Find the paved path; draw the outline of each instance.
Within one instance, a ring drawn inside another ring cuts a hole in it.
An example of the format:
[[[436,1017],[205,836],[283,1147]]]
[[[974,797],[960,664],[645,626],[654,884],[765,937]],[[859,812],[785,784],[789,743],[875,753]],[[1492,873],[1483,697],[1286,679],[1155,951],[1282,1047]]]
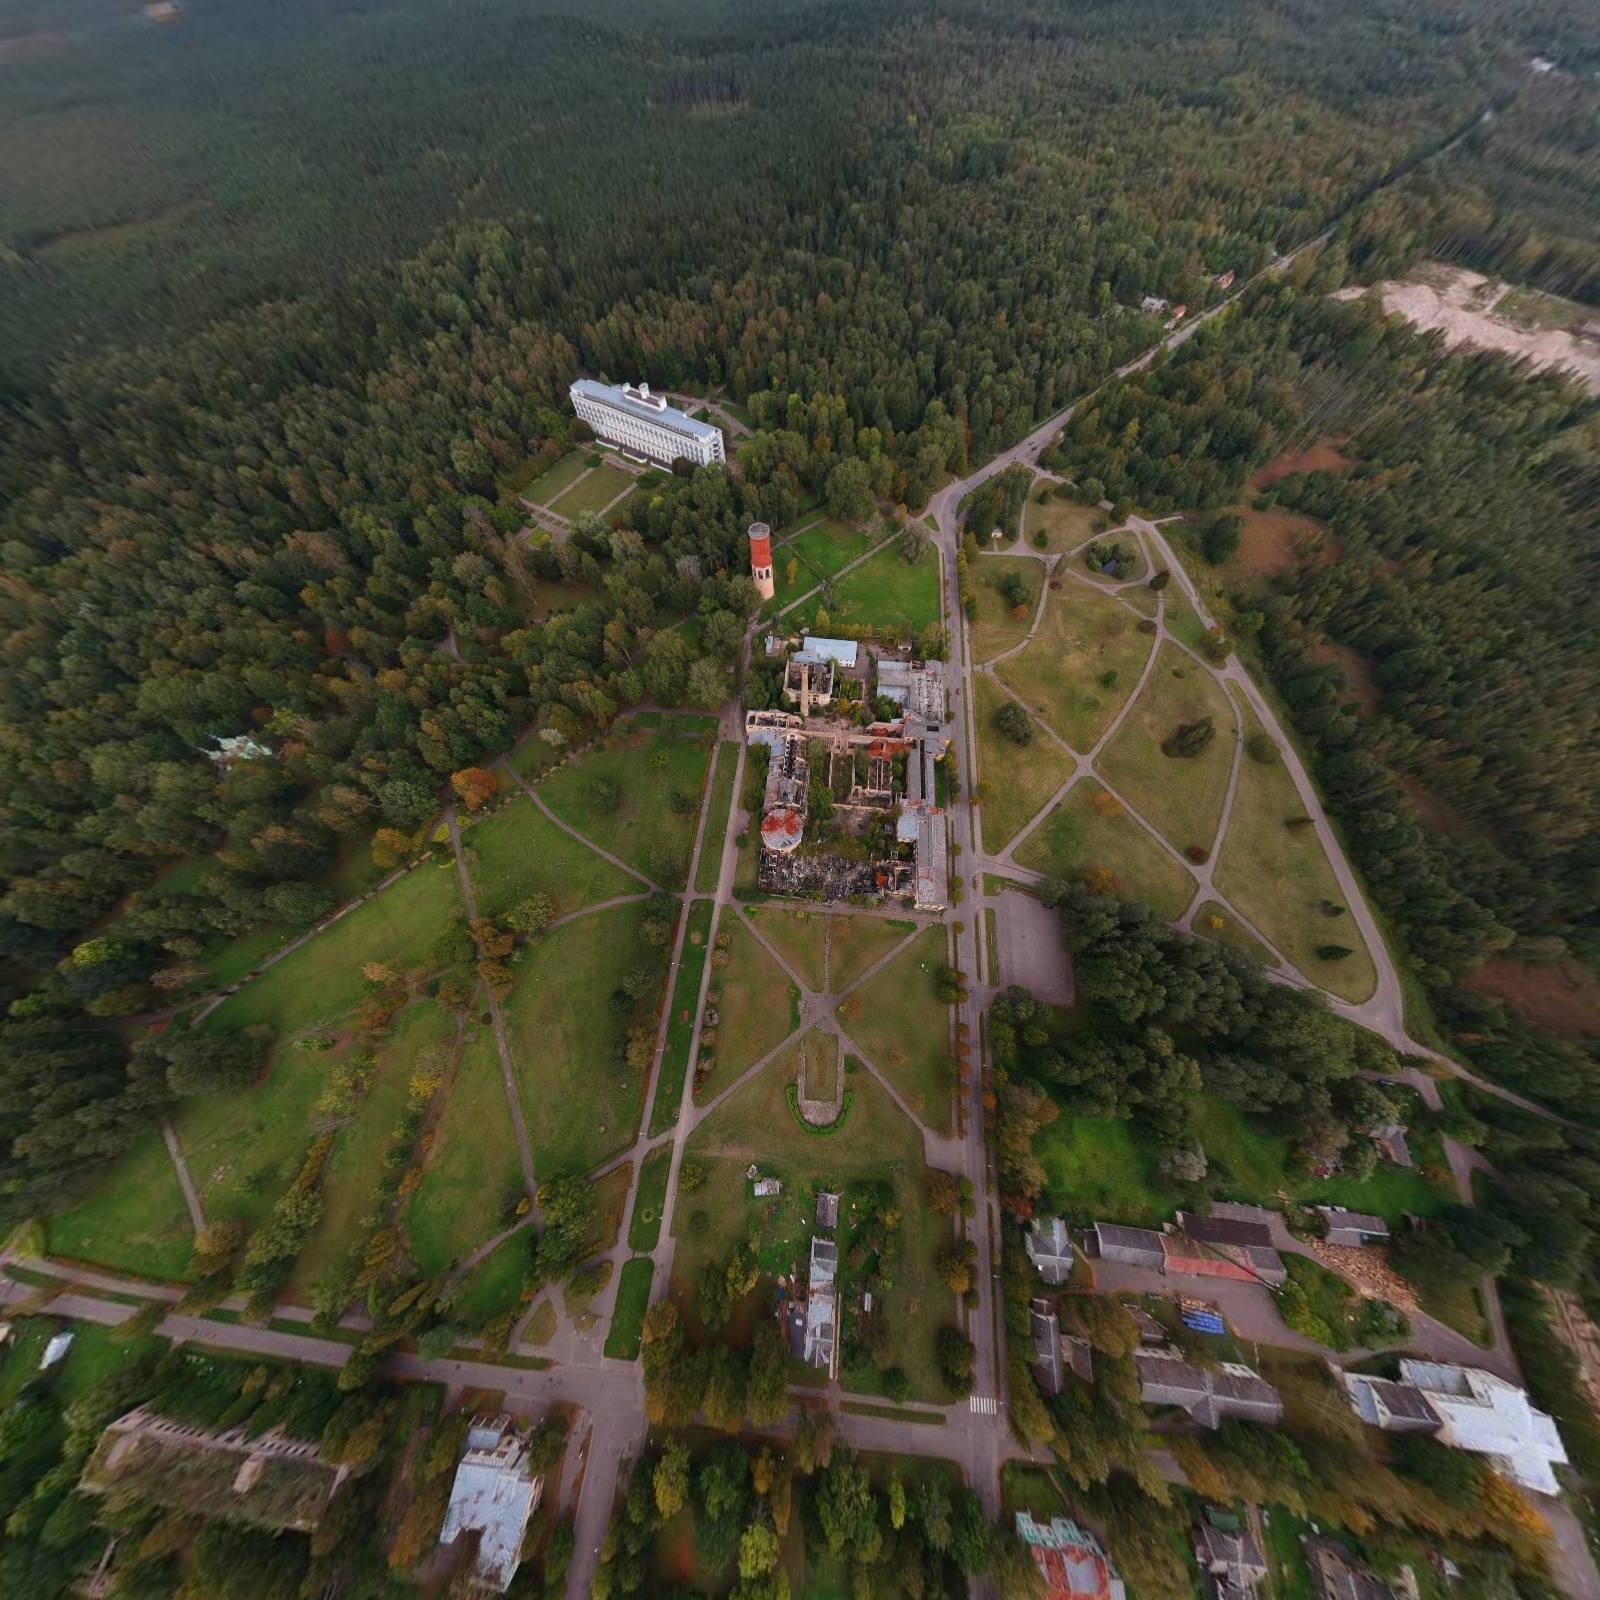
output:
[[[176,1130],[170,1118],[164,1118],[162,1122],[163,1138],[175,1171],[192,1226],[197,1234],[204,1228],[206,1222],[199,1196],[180,1144]]]

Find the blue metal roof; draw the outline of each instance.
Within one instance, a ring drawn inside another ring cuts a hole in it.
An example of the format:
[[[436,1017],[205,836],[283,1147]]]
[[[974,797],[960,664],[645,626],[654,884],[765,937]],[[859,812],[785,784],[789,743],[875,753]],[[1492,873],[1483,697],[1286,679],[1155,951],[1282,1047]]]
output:
[[[571,386],[571,394],[580,394],[640,419],[683,435],[703,440],[718,436],[721,431],[710,424],[698,421],[671,405],[658,409],[627,396],[620,386],[603,384],[593,380],[579,378]]]

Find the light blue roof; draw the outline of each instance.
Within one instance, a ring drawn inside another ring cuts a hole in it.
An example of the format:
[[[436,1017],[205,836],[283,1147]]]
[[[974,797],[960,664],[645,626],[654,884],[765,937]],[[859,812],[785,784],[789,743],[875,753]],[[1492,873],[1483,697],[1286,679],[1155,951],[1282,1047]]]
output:
[[[682,435],[705,441],[720,434],[720,430],[709,424],[695,420],[679,409],[669,405],[659,409],[634,399],[625,393],[622,387],[581,378],[573,382],[570,393],[580,394],[638,418]]]
[[[803,639],[803,651],[818,658],[831,660],[847,668],[853,668],[856,664],[858,649],[857,642],[853,641],[806,635]]]

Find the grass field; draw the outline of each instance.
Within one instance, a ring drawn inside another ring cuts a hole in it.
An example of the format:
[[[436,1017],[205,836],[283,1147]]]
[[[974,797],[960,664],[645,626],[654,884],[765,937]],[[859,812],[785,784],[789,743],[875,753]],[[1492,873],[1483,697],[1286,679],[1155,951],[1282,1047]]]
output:
[[[732,741],[722,741],[718,747],[709,801],[709,808],[694,887],[697,893],[714,894],[718,885],[724,844],[731,810],[739,747]]]
[[[688,914],[688,924],[671,1001],[664,1048],[661,1059],[659,1080],[652,1106],[650,1130],[653,1136],[676,1125],[681,1107],[684,1080],[688,1072],[701,984],[708,953],[713,901],[704,899],[695,901]]]
[[[840,1013],[841,1025],[899,1092],[924,1124],[938,1133],[951,1128],[953,1085],[950,1062],[949,1008],[938,1000],[935,990],[935,973],[947,962],[948,932],[941,924],[926,928],[915,941],[872,977],[844,1003]],[[859,1003],[859,1015],[848,1014]]]
[[[902,919],[838,914],[830,915],[826,911],[776,906],[751,908],[750,918],[813,992],[841,993],[915,928],[915,923]]]
[[[1072,580],[1061,580],[1061,587],[1050,594],[1038,632],[1024,650],[1000,663],[995,672],[1075,750],[1086,754],[1109,727],[1136,686],[1152,647],[1152,636],[1139,632],[1139,620],[1113,598]]]
[[[1045,565],[1040,561],[1020,556],[999,555],[982,557],[968,565],[969,594],[976,601],[977,617],[968,623],[968,637],[974,663],[981,663],[1023,641],[1033,620],[1041,585],[1045,577]],[[1027,585],[1028,597],[1021,616],[1014,616],[1012,605],[1001,592],[1000,585],[1012,573],[1019,574]]]
[[[559,515],[574,521],[588,513],[602,511],[609,503],[633,488],[636,480],[634,475],[606,463],[592,469],[573,483],[549,508]]]
[[[1093,780],[1085,779],[1077,784],[1014,854],[1019,865],[1059,878],[1084,880],[1123,899],[1148,906],[1165,921],[1179,918],[1192,897],[1195,883],[1189,872]],[[1108,872],[1113,876],[1108,883],[1100,874]]]
[[[547,777],[540,793],[553,812],[585,836],[671,891],[685,884],[696,826],[702,785],[711,745],[710,738],[681,739],[674,729],[645,730],[624,721],[617,724],[607,746],[594,747]]]
[[[873,629],[879,638],[908,637],[941,619],[940,568],[936,552],[930,548],[916,565],[907,564],[891,543],[834,583],[833,605],[826,607],[827,628]],[[818,618],[823,603],[821,594],[810,597],[790,615],[796,626],[821,628]]]
[[[48,1253],[150,1278],[178,1281],[187,1276],[194,1235],[176,1175],[160,1132],[143,1134],[100,1183],[72,1208],[48,1220]]]
[[[1215,900],[1207,900],[1198,909],[1192,925],[1195,934],[1232,946],[1264,965],[1274,965],[1267,949],[1242,926],[1228,909]]]
[[[1044,1199],[1050,1212],[1077,1222],[1100,1220],[1154,1225],[1170,1217],[1171,1201],[1160,1185],[1148,1155],[1126,1120],[1095,1121],[1071,1116],[1066,1111],[1036,1136],[1033,1148],[1046,1173]]]
[[[1307,826],[1294,830],[1286,825],[1289,820],[1306,816],[1305,809],[1281,755],[1265,765],[1247,754],[1243,757],[1230,824],[1217,864],[1216,885],[1296,967],[1317,983],[1350,1002],[1362,1002],[1372,993],[1377,979],[1373,961],[1349,912],[1331,917],[1322,908],[1322,903],[1342,904],[1344,899],[1314,828]],[[1354,952],[1343,960],[1329,961],[1316,954],[1323,945],[1338,945]],[[1252,710],[1244,708],[1246,736],[1266,737]]]
[[[296,1262],[290,1292],[300,1299],[322,1275],[339,1266],[360,1230],[360,1219],[372,1209],[375,1186],[392,1131],[405,1112],[409,1077],[425,1053],[437,1051],[447,1054],[453,1049],[458,1030],[455,1017],[430,1001],[410,1006],[401,1014],[383,1048],[367,1093],[357,1104],[352,1116],[339,1131],[322,1176],[322,1218]]]
[[[644,886],[553,823],[525,795],[519,795],[497,813],[463,831],[462,842],[479,914],[495,918],[535,890],[547,894],[558,917],[598,902],[625,895],[646,893]]]
[[[588,468],[588,450],[573,450],[522,489],[523,497],[537,505],[548,506],[571,486],[576,479]]]
[[[267,1022],[283,1037],[349,1013],[361,1004],[367,991],[361,968],[376,961],[406,973],[426,969],[429,952],[454,916],[463,913],[454,861],[447,859],[441,863],[427,862],[404,876],[383,893],[340,919],[223,1003],[202,1025],[209,1031],[231,1030]]]
[[[837,1035],[813,1028],[805,1036],[787,1061],[787,1070],[804,1098],[821,1101],[832,1101],[838,1091],[839,1073],[839,1041]]]
[[[1211,849],[1220,819],[1236,743],[1233,705],[1217,679],[1169,645],[1164,644],[1149,681],[1097,763],[1109,783],[1179,850],[1195,844]],[[1168,757],[1160,746],[1179,726],[1210,716],[1216,731],[1210,745],[1195,757]]]
[[[474,1331],[487,1322],[520,1305],[524,1278],[531,1256],[529,1231],[524,1230],[503,1242],[476,1266],[466,1280],[453,1311],[456,1320]]]
[[[979,780],[988,790],[980,808],[983,844],[987,853],[996,854],[1043,808],[1072,771],[1071,758],[1036,728],[1031,743],[1021,747],[1002,735],[994,725],[995,715],[1008,699],[1003,690],[983,674],[973,676],[974,713],[979,757]]]
[[[816,576],[816,580],[833,577],[846,566],[871,550],[878,536],[830,519],[826,519],[806,529],[785,544],[775,555],[775,564],[785,564],[790,556],[797,556]]]
[[[953,1319],[952,1299],[935,1272],[937,1252],[950,1239],[950,1224],[932,1213],[926,1202],[921,1134],[866,1073],[851,1079],[855,1099],[844,1125],[826,1139],[797,1136],[787,1106],[788,1062],[776,1061],[708,1117],[691,1135],[685,1152],[706,1166],[707,1184],[675,1209],[674,1292],[684,1300],[691,1329],[697,1326],[690,1290],[707,1261],[723,1261],[735,1242],[751,1237],[765,1273],[803,1272],[818,1186],[843,1190],[841,1225],[847,1223],[849,1184],[870,1178],[891,1182],[902,1217],[902,1247],[884,1297],[887,1323],[916,1398],[946,1400],[934,1346],[939,1325]],[[751,1161],[783,1182],[783,1194],[775,1200],[754,1201],[744,1171]]]
[[[643,1319],[648,1308],[653,1266],[649,1258],[636,1256],[624,1263],[615,1299],[611,1323],[604,1346],[604,1354],[609,1358],[631,1361],[637,1358],[641,1343]]]
[[[609,1014],[608,999],[631,970],[645,960],[664,970],[664,957],[642,940],[635,906],[610,909],[553,930],[531,946],[504,1009],[511,1053],[520,1085],[536,1170],[541,1177],[585,1172],[631,1144],[641,1117],[644,1077],[616,1058],[612,1046],[629,1025],[654,1027],[656,1002],[646,997],[626,1022]]]
[[[647,1254],[653,1250],[658,1242],[670,1171],[672,1152],[669,1144],[649,1152],[643,1163],[629,1226],[628,1240],[630,1249],[637,1253]]]
[[[718,997],[714,1053],[715,1065],[704,1086],[702,1099],[717,1092],[776,1045],[798,1025],[798,995],[784,973],[735,916],[724,917],[719,933],[728,932],[728,964],[714,968],[711,987]]]
[[[403,1217],[415,1260],[424,1273],[435,1273],[464,1256],[500,1229],[511,1198],[524,1192],[521,1166],[507,1104],[501,1064],[491,1028],[481,1024],[469,1034],[429,1149],[421,1183],[407,1204]]]
[[[1047,536],[1046,549],[1053,553],[1065,553],[1094,536],[1094,523],[1108,519],[1108,514],[1096,507],[1086,506],[1071,500],[1052,497],[1046,505],[1037,504],[1037,483],[1026,501],[1023,517],[1023,538],[1030,547],[1035,547],[1035,535],[1042,530]]]

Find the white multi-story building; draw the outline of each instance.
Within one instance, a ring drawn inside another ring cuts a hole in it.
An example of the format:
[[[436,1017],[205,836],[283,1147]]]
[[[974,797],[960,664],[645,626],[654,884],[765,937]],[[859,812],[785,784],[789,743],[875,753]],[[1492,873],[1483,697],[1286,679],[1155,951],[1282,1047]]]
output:
[[[694,419],[651,392],[648,384],[615,386],[580,378],[571,384],[570,395],[576,414],[605,442],[667,465],[681,457],[699,466],[725,462],[724,434],[717,427]]]

